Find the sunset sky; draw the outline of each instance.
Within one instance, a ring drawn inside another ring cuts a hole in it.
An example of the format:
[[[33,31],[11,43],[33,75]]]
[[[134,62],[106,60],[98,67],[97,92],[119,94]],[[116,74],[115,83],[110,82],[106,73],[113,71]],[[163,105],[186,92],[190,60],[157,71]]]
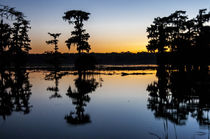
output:
[[[160,16],[167,16],[177,10],[186,10],[190,19],[197,15],[199,9],[206,8],[210,11],[210,0],[1,0],[0,4],[12,7],[16,7],[16,9],[24,13],[31,22],[32,29],[30,30],[31,46],[32,48],[31,53],[42,53],[46,51],[51,51],[53,47],[46,45],[45,41],[51,39],[47,33],[49,32],[54,33],[62,33],[59,44],[59,51],[64,52],[75,52],[75,46],[69,51],[65,44],[65,40],[70,37],[70,33],[73,29],[73,25],[69,25],[68,22],[63,21],[62,17],[67,10],[82,10],[91,13],[89,21],[85,22],[85,27],[91,36],[89,41],[91,45],[91,52],[120,52],[124,51],[137,52],[146,50],[147,38],[146,28],[152,23],[154,18]]]

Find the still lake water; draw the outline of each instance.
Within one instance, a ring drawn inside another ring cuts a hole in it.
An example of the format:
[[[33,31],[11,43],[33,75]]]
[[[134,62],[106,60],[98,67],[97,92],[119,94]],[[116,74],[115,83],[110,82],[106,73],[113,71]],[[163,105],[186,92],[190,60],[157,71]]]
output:
[[[0,114],[0,139],[13,139],[17,138],[22,139],[54,139],[77,139],[94,138],[101,139],[113,138],[118,139],[129,138],[133,139],[146,138],[144,139],[151,138],[208,138],[209,134],[208,125],[203,126],[198,122],[198,118],[191,113],[187,113],[184,117],[184,124],[179,124],[179,122],[174,122],[170,116],[156,116],[155,109],[149,107],[152,105],[148,90],[147,92],[148,85],[158,80],[156,76],[156,70],[145,70],[143,71],[130,71],[132,73],[145,73],[143,74],[133,74],[126,76],[121,76],[121,72],[129,72],[129,71],[117,71],[113,74],[106,72],[102,74],[92,75],[88,75],[85,77],[81,77],[71,72],[59,72],[55,71],[51,72],[47,71],[27,71],[23,74],[28,78],[18,77],[24,80],[18,89],[26,93],[19,93],[20,97],[16,95],[7,98],[0,96],[1,109]],[[8,87],[6,91],[11,91],[12,89]]]

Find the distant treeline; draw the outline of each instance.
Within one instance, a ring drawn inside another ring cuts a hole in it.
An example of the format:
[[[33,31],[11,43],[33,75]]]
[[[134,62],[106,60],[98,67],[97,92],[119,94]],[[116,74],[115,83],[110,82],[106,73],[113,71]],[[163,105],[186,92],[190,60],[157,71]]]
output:
[[[114,65],[118,65],[131,64],[129,65],[135,64],[133,65],[140,64],[156,64],[156,54],[143,52],[141,53],[90,53],[90,55],[95,57],[97,62],[97,64]],[[41,66],[48,65],[48,59],[49,61],[51,56],[48,54],[29,54],[28,58],[28,62],[27,65],[30,66]],[[74,64],[75,60],[78,56],[80,54],[69,54],[63,53],[65,54],[61,54],[61,59],[62,57],[61,64],[62,65],[70,65]]]

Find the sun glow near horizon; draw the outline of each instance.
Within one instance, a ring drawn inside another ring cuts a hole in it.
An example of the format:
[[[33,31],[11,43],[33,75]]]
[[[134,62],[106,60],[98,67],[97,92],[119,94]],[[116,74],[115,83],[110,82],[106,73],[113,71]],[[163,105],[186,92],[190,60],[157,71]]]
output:
[[[95,42],[91,43],[90,41],[91,48],[90,53],[94,52],[95,53],[105,53],[118,52],[116,53],[125,52],[130,52],[135,53],[143,51],[147,51],[145,46],[143,42],[141,46],[141,43],[137,42],[129,43],[125,44],[115,43],[109,43],[111,42],[103,43],[104,44]],[[32,43],[32,50],[29,52],[32,54],[40,54],[49,51],[53,51],[53,46],[48,45],[44,43]],[[58,51],[62,53],[77,53],[76,46],[72,46],[70,50],[69,50],[65,44],[66,43],[59,43],[59,49]]]
[[[91,13],[89,20],[84,23],[84,27],[90,35],[89,42],[91,46],[91,52],[101,53],[112,52],[128,52],[126,51],[135,52],[146,51],[146,47],[148,40],[146,31],[147,27],[151,25],[154,19],[154,18],[167,16],[177,10],[182,10],[187,11],[187,15],[191,18],[195,17],[198,13],[199,9],[208,8],[209,11],[210,0],[202,0],[202,2],[197,0],[163,0],[159,1],[155,0],[102,0],[62,0],[58,1],[54,0],[35,0],[37,1],[29,0],[5,0],[0,3],[15,8],[19,11],[23,12],[27,18],[27,19],[31,21],[31,29],[29,33],[30,35],[32,49],[29,53],[43,53],[46,51],[53,51],[53,46],[46,45],[45,41],[51,39],[48,34],[48,32],[55,33],[62,33],[59,39],[59,51],[63,53],[76,53],[76,47],[72,47],[70,51],[69,51],[64,42],[71,36],[71,31],[73,31],[73,25],[69,25],[68,22],[63,21],[62,17],[67,10],[82,10]]]
[[[146,26],[148,24],[141,23],[138,19],[135,23],[131,20],[121,23],[124,20],[116,20],[111,23],[109,22],[103,22],[99,21],[95,18],[93,13],[90,17],[89,21],[84,22],[84,29],[86,29],[86,32],[90,34],[90,38],[88,42],[90,43],[91,47],[90,52],[102,53],[117,52],[125,52],[129,51],[134,53],[142,51],[146,51],[146,47],[148,39],[147,40]],[[59,40],[58,44],[60,52],[65,53],[73,53],[77,52],[75,46],[72,46],[69,51],[65,43],[65,42],[71,35],[71,31],[74,31],[73,25],[69,25],[68,22],[63,21],[62,18],[58,18],[55,22],[56,25],[52,25],[50,26],[46,23],[39,23],[41,27],[39,29],[35,26],[32,30],[30,34],[32,42],[31,43],[32,49],[29,53],[43,53],[46,51],[53,51],[53,46],[46,45],[45,41],[51,39],[47,32],[56,33],[61,33],[61,36],[57,39]],[[58,15],[61,17],[63,15]]]
[[[90,36],[89,42],[91,46],[91,48],[90,52],[98,53],[102,53],[119,52],[117,53],[123,52],[127,52],[127,51],[135,53],[143,51],[146,51],[147,40],[146,35],[138,36],[140,34],[133,36],[134,35],[129,36],[128,37],[126,33],[121,35],[120,34],[120,33],[115,32],[114,34],[110,33],[111,34],[98,34],[94,36],[92,35],[91,34],[95,34],[90,32],[91,38]],[[46,30],[46,33],[40,36],[34,36],[32,33],[31,36],[32,41],[31,44],[32,50],[29,52],[33,54],[40,53],[38,54],[43,53],[47,51],[53,51],[54,46],[52,45],[47,45],[44,41],[51,39],[49,35],[48,35]],[[70,50],[66,47],[65,41],[70,35],[71,34],[63,33],[59,39],[58,46],[58,51],[62,53],[77,53],[76,46],[71,46]]]

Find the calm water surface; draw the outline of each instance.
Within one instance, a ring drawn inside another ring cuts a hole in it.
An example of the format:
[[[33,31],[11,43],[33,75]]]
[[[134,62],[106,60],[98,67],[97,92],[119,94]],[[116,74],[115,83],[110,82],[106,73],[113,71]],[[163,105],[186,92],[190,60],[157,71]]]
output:
[[[158,103],[159,98],[152,98],[148,89],[148,85],[158,80],[156,71],[131,71],[141,73],[152,73],[150,74],[133,74],[126,76],[121,76],[121,74],[105,74],[80,76],[69,72],[47,71],[27,71],[23,73],[11,73],[15,76],[18,76],[13,86],[2,90],[9,92],[22,92],[8,97],[2,95],[0,99],[1,107],[0,116],[0,139],[7,139],[21,138],[30,139],[49,139],[54,138],[58,139],[67,138],[71,139],[83,138],[131,138],[133,139],[146,138],[208,138],[209,135],[208,124],[200,124],[198,116],[193,115],[193,111],[185,113],[183,109],[180,109],[180,113],[173,114],[174,109],[163,109],[166,107],[159,107],[166,102]],[[208,116],[208,110],[203,113]],[[166,111],[161,116],[161,111]],[[185,106],[183,102],[179,104]],[[119,71],[115,73],[121,73]],[[18,77],[20,81],[18,82]]]

